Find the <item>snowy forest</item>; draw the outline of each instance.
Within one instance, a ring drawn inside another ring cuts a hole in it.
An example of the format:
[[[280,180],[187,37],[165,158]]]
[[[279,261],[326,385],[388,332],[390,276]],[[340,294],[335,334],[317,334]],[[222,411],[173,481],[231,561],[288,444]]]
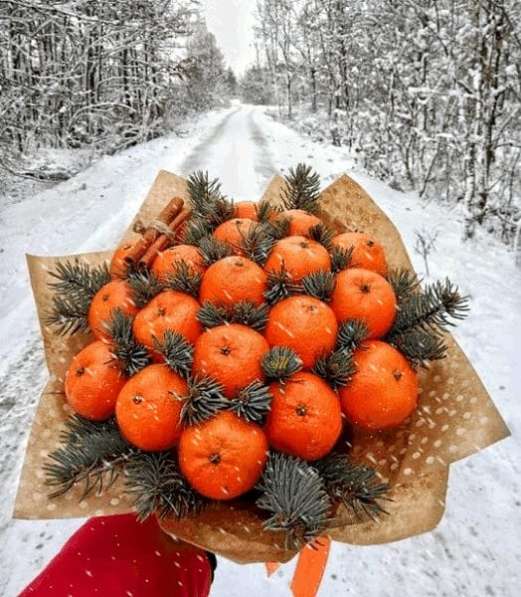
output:
[[[244,76],[241,90],[246,100],[277,104],[279,114],[313,137],[348,147],[360,165],[370,173],[402,190],[415,189],[422,198],[462,204],[468,215],[465,236],[472,237],[477,226],[483,226],[512,247],[519,235],[521,180],[521,4],[516,0],[318,0],[258,0],[257,7],[256,38],[257,62]]]
[[[255,43],[256,61],[240,78],[240,95],[243,102],[276,106],[270,113],[318,140],[347,148],[360,167],[399,190],[416,190],[420,198],[461,206],[467,215],[464,237],[471,238],[479,226],[495,235],[511,248],[521,245],[521,4],[515,0],[258,0],[256,4]],[[213,34],[207,30],[199,0],[77,0],[0,0],[0,172],[53,181],[67,178],[78,169],[50,165],[38,158],[38,151],[51,148],[111,153],[181,128],[186,117],[224,105],[237,91],[236,74],[227,66]]]
[[[191,0],[89,0],[74,2],[58,0],[1,0],[0,5],[0,161],[10,172],[45,178],[67,178],[70,172],[36,170],[25,164],[21,172],[20,159],[40,148],[89,148],[109,153],[152,139],[172,129],[189,114],[210,109],[222,104],[229,94],[228,83],[235,84],[234,73],[226,69],[223,56],[199,13],[199,3]]]

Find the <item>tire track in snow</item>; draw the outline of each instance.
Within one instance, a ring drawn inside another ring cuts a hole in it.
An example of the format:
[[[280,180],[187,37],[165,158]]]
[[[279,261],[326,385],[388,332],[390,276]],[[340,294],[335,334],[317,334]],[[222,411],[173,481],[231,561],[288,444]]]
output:
[[[260,179],[261,185],[261,193],[271,178],[278,173],[278,170],[274,163],[272,154],[270,153],[269,148],[268,141],[263,131],[256,121],[255,118],[256,111],[250,111],[248,116],[251,133],[251,137],[254,142],[256,148],[256,152],[255,169]]]
[[[208,148],[216,144],[228,125],[230,119],[240,111],[240,108],[226,115],[218,124],[192,151],[183,162],[180,168],[180,172],[185,176],[198,169],[204,169],[204,160],[202,159],[208,152]]]
[[[181,173],[187,175],[196,170],[208,170],[210,177],[219,177],[224,193],[235,198],[245,198],[258,199],[268,181],[276,172],[272,157],[268,149],[267,139],[255,119],[255,115],[258,111],[251,107],[242,106],[228,115],[193,149],[184,161],[181,167]]]

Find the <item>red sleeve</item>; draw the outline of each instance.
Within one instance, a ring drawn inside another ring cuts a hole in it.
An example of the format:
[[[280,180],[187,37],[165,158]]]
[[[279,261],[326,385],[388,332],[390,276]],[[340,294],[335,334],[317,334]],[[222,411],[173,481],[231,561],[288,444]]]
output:
[[[58,554],[31,584],[22,592],[20,596],[85,597],[102,596],[121,597],[208,597],[213,573],[211,561],[204,551],[194,547],[179,546],[163,533],[153,517],[140,524],[133,514],[90,519],[71,537]]]

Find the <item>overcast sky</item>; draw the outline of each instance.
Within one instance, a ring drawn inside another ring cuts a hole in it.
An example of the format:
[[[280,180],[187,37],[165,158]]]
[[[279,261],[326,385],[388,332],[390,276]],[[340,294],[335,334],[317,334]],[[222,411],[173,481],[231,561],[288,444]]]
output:
[[[205,13],[208,29],[216,36],[217,42],[224,54],[227,64],[232,67],[237,74],[241,74],[246,66],[254,62],[255,54],[253,43],[253,29],[254,20],[253,16],[256,0],[202,0],[201,4],[205,7]]]

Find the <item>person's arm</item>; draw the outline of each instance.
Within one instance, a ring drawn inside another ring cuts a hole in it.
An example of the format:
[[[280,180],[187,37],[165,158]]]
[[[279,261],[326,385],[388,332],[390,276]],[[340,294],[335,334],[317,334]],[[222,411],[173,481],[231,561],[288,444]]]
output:
[[[140,524],[134,515],[124,515],[93,518],[86,522],[67,542],[59,553],[37,577],[21,593],[21,597],[42,596],[65,597],[70,594],[76,597],[92,597],[96,595],[116,597],[208,597],[216,561],[213,555],[185,543],[174,542],[169,536],[162,532],[154,517]]]

